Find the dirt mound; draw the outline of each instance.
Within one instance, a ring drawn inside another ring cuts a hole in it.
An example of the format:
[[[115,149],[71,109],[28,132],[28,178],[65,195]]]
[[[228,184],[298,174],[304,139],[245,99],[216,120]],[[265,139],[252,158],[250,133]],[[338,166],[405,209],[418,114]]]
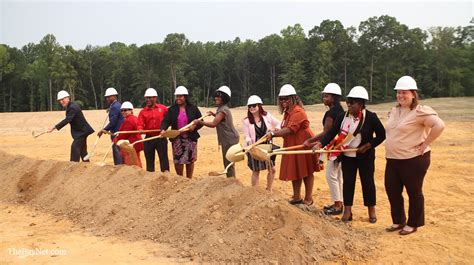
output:
[[[41,210],[71,219],[85,229],[97,235],[116,235],[133,240],[148,239],[168,244],[175,248],[178,256],[198,261],[253,263],[291,263],[337,261],[364,261],[371,255],[375,242],[366,235],[354,230],[349,226],[325,217],[313,208],[300,209],[289,205],[281,194],[243,186],[239,181],[220,177],[209,177],[191,180],[169,174],[149,173],[133,167],[121,166],[117,167],[111,166],[100,167],[93,164],[64,162],[48,160],[42,161],[0,152],[0,183],[1,189],[0,200],[7,202],[25,203]]]

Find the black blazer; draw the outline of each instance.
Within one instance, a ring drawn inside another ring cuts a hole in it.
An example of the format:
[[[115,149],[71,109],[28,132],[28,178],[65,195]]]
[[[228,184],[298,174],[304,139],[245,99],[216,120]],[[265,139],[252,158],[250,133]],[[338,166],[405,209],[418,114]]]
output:
[[[160,127],[161,130],[165,130],[171,125],[172,129],[177,130],[177,121],[179,113],[179,107],[176,103],[168,108],[168,112],[165,115]],[[185,111],[186,109],[186,114],[188,118],[188,122],[190,122],[203,116],[202,115],[198,108],[194,105],[190,104],[186,104]],[[188,132],[188,136],[192,141],[197,141],[200,136],[197,130],[203,127],[199,124],[194,131]]]
[[[366,110],[366,116],[364,124],[359,132],[361,135],[361,142],[359,146],[363,145],[370,142],[372,148],[364,153],[357,153],[357,158],[375,158],[375,147],[382,143],[386,137],[384,128],[381,122],[375,113]],[[339,133],[342,122],[346,113],[344,112],[339,114],[334,123],[332,128],[323,136],[320,139],[321,145],[325,146]],[[374,131],[376,136],[374,138]]]
[[[58,131],[66,125],[70,123],[72,139],[76,139],[82,137],[87,136],[93,133],[94,131],[85,118],[81,109],[77,104],[73,102],[69,102],[66,108],[66,115],[65,119],[58,123],[55,127]]]

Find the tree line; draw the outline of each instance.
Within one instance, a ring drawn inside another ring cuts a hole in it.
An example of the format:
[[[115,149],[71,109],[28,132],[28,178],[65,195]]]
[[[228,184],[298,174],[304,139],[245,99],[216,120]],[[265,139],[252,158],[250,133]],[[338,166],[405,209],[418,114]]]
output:
[[[362,85],[368,89],[371,103],[394,99],[393,87],[397,79],[404,75],[412,75],[417,81],[421,97],[474,96],[474,26],[444,27],[433,27],[426,30],[411,28],[399,22],[393,17],[385,15],[371,18],[360,23],[359,27],[344,27],[339,20],[325,20],[306,33],[299,23],[281,30],[280,34],[272,34],[257,41],[236,39],[232,41],[208,42],[190,42],[183,33],[168,34],[162,42],[147,44],[140,46],[114,42],[106,46],[88,46],[84,49],[76,50],[70,45],[61,46],[52,34],[48,34],[38,43],[29,43],[20,49],[0,44],[0,111],[37,111],[56,110],[60,108],[56,101],[56,93],[60,90],[67,90],[73,99],[85,109],[106,108],[103,95],[107,87],[117,88],[121,100],[129,100],[137,106],[142,106],[145,88],[152,87],[157,89],[161,103],[172,104],[174,89],[181,84],[187,87],[192,101],[199,106],[212,106],[213,91],[222,85],[228,85],[232,91],[231,106],[245,105],[248,97],[253,94],[260,95],[266,104],[274,104],[277,99],[279,87],[286,83],[291,83],[307,105],[321,102],[321,91],[328,82],[336,82],[342,87],[344,96],[354,85]]]

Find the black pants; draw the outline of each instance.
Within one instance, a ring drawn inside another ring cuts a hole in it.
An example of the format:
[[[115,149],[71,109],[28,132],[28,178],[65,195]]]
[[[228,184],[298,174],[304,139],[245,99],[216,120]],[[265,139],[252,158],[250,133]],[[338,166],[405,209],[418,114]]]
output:
[[[424,226],[424,198],[422,190],[423,181],[430,164],[430,151],[424,154],[410,159],[387,159],[385,174],[385,188],[391,207],[392,222],[395,224],[406,224],[413,227]],[[405,186],[409,199],[408,223],[406,223],[406,216],[404,206],[404,199],[402,195],[403,189]]]
[[[84,158],[87,154],[87,136],[83,136],[75,139],[73,139],[71,146],[70,161],[79,162],[81,158],[83,162],[88,162],[90,160],[84,161]]]
[[[224,165],[224,167],[226,167],[231,163],[230,161],[226,159],[226,154],[228,150],[232,145],[222,145],[222,154]],[[235,165],[231,165],[227,171],[226,177],[235,177]]]
[[[159,157],[160,167],[161,172],[169,171],[168,148],[168,141],[165,137],[156,139],[144,142],[144,152],[146,160],[146,170],[150,172],[155,172],[155,151],[157,152]],[[150,136],[145,137],[149,138]]]
[[[343,188],[343,198],[345,206],[352,206],[353,204],[357,171],[359,171],[360,178],[362,186],[363,198],[365,206],[376,206],[376,192],[374,178],[374,172],[375,168],[374,164],[375,158],[365,158],[349,157],[342,155]]]
[[[113,155],[114,165],[118,165],[123,164],[123,159],[118,146],[114,144],[112,147],[112,148]],[[111,135],[111,139],[112,143],[115,137],[114,135]]]

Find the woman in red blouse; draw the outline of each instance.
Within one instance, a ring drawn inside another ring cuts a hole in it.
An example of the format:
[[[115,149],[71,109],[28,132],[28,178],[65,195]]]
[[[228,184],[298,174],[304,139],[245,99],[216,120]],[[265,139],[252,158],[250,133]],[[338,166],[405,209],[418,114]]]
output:
[[[138,118],[133,114],[133,105],[129,101],[125,101],[121,106],[121,113],[124,117],[124,120],[119,130],[120,131],[137,131],[139,122]],[[121,150],[121,154],[124,160],[124,164],[129,165],[134,165],[142,167],[140,157],[140,153],[143,149],[143,143],[139,143],[133,146],[137,156],[136,163],[133,163],[129,153],[125,151]],[[118,142],[120,140],[127,140],[131,143],[135,142],[142,139],[141,135],[138,133],[131,134],[118,134],[114,139],[115,142]]]

